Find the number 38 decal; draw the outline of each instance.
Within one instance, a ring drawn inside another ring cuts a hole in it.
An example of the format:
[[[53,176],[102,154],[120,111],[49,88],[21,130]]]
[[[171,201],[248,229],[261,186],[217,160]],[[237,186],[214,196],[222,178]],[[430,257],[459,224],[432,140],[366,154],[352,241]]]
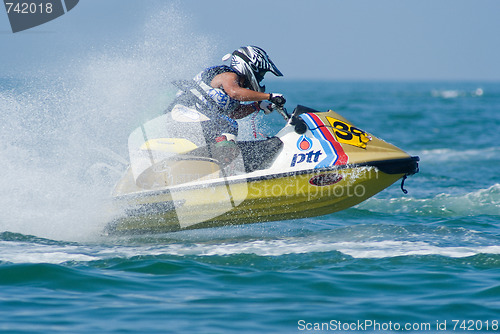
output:
[[[366,148],[366,144],[372,139],[366,133],[360,129],[353,126],[346,122],[330,117],[326,117],[328,121],[332,127],[332,131],[339,142],[363,148]]]

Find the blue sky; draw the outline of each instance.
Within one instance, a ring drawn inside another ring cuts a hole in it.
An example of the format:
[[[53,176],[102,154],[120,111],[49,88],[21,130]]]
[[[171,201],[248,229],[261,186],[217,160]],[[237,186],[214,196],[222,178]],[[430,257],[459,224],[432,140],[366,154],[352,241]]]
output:
[[[180,40],[207,40],[211,50],[205,50],[203,63],[219,63],[222,55],[242,45],[253,44],[265,48],[287,79],[359,80],[500,80],[500,0],[421,0],[417,1],[399,0],[311,0],[307,1],[285,0],[263,0],[247,1],[215,0],[211,1],[191,0],[174,1],[162,0],[80,0],[79,4],[70,12],[55,20],[35,28],[15,34],[11,32],[5,11],[0,10],[0,36],[2,48],[0,55],[0,77],[52,66],[69,66],[68,59],[76,60],[87,57],[90,52],[104,52],[108,49],[133,47],[148,28],[148,23],[158,11],[176,9],[174,14],[160,24],[151,25],[149,34],[166,39],[161,42],[167,50]],[[184,25],[177,40],[160,32],[176,24]]]

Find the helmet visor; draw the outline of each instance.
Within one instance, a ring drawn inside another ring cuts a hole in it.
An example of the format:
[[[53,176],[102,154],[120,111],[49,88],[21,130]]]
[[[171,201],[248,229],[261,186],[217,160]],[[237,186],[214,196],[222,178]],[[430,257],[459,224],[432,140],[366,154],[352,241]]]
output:
[[[274,63],[269,59],[269,62],[271,66],[270,67],[269,71],[273,73],[274,75],[279,76],[283,76],[282,72],[278,69]]]

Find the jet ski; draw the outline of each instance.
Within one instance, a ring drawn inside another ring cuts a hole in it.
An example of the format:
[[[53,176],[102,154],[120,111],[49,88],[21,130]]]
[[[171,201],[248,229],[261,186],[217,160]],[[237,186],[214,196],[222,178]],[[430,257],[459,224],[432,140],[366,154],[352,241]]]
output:
[[[105,228],[107,234],[161,233],[189,229],[286,220],[325,215],[347,209],[371,197],[402,178],[401,189],[407,176],[417,173],[419,159],[361,129],[334,111],[318,111],[298,104],[290,116],[284,108],[278,110],[286,120],[285,126],[274,136],[263,140],[243,141],[221,146],[209,144],[204,140],[200,126],[207,117],[196,110],[180,105],[175,105],[172,111],[150,121],[135,130],[129,137],[130,166],[117,184],[113,192],[114,203],[120,210],[120,215]]]

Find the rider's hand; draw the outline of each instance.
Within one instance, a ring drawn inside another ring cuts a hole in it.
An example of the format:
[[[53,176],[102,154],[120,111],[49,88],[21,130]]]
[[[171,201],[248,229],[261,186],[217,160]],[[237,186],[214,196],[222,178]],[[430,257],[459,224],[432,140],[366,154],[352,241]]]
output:
[[[282,108],[286,102],[286,100],[282,94],[271,93],[270,96],[269,101],[274,104],[276,108]]]
[[[262,109],[266,115],[270,114],[274,109],[273,110],[273,105],[271,102],[263,101],[262,101],[259,103],[259,107],[261,111]]]

